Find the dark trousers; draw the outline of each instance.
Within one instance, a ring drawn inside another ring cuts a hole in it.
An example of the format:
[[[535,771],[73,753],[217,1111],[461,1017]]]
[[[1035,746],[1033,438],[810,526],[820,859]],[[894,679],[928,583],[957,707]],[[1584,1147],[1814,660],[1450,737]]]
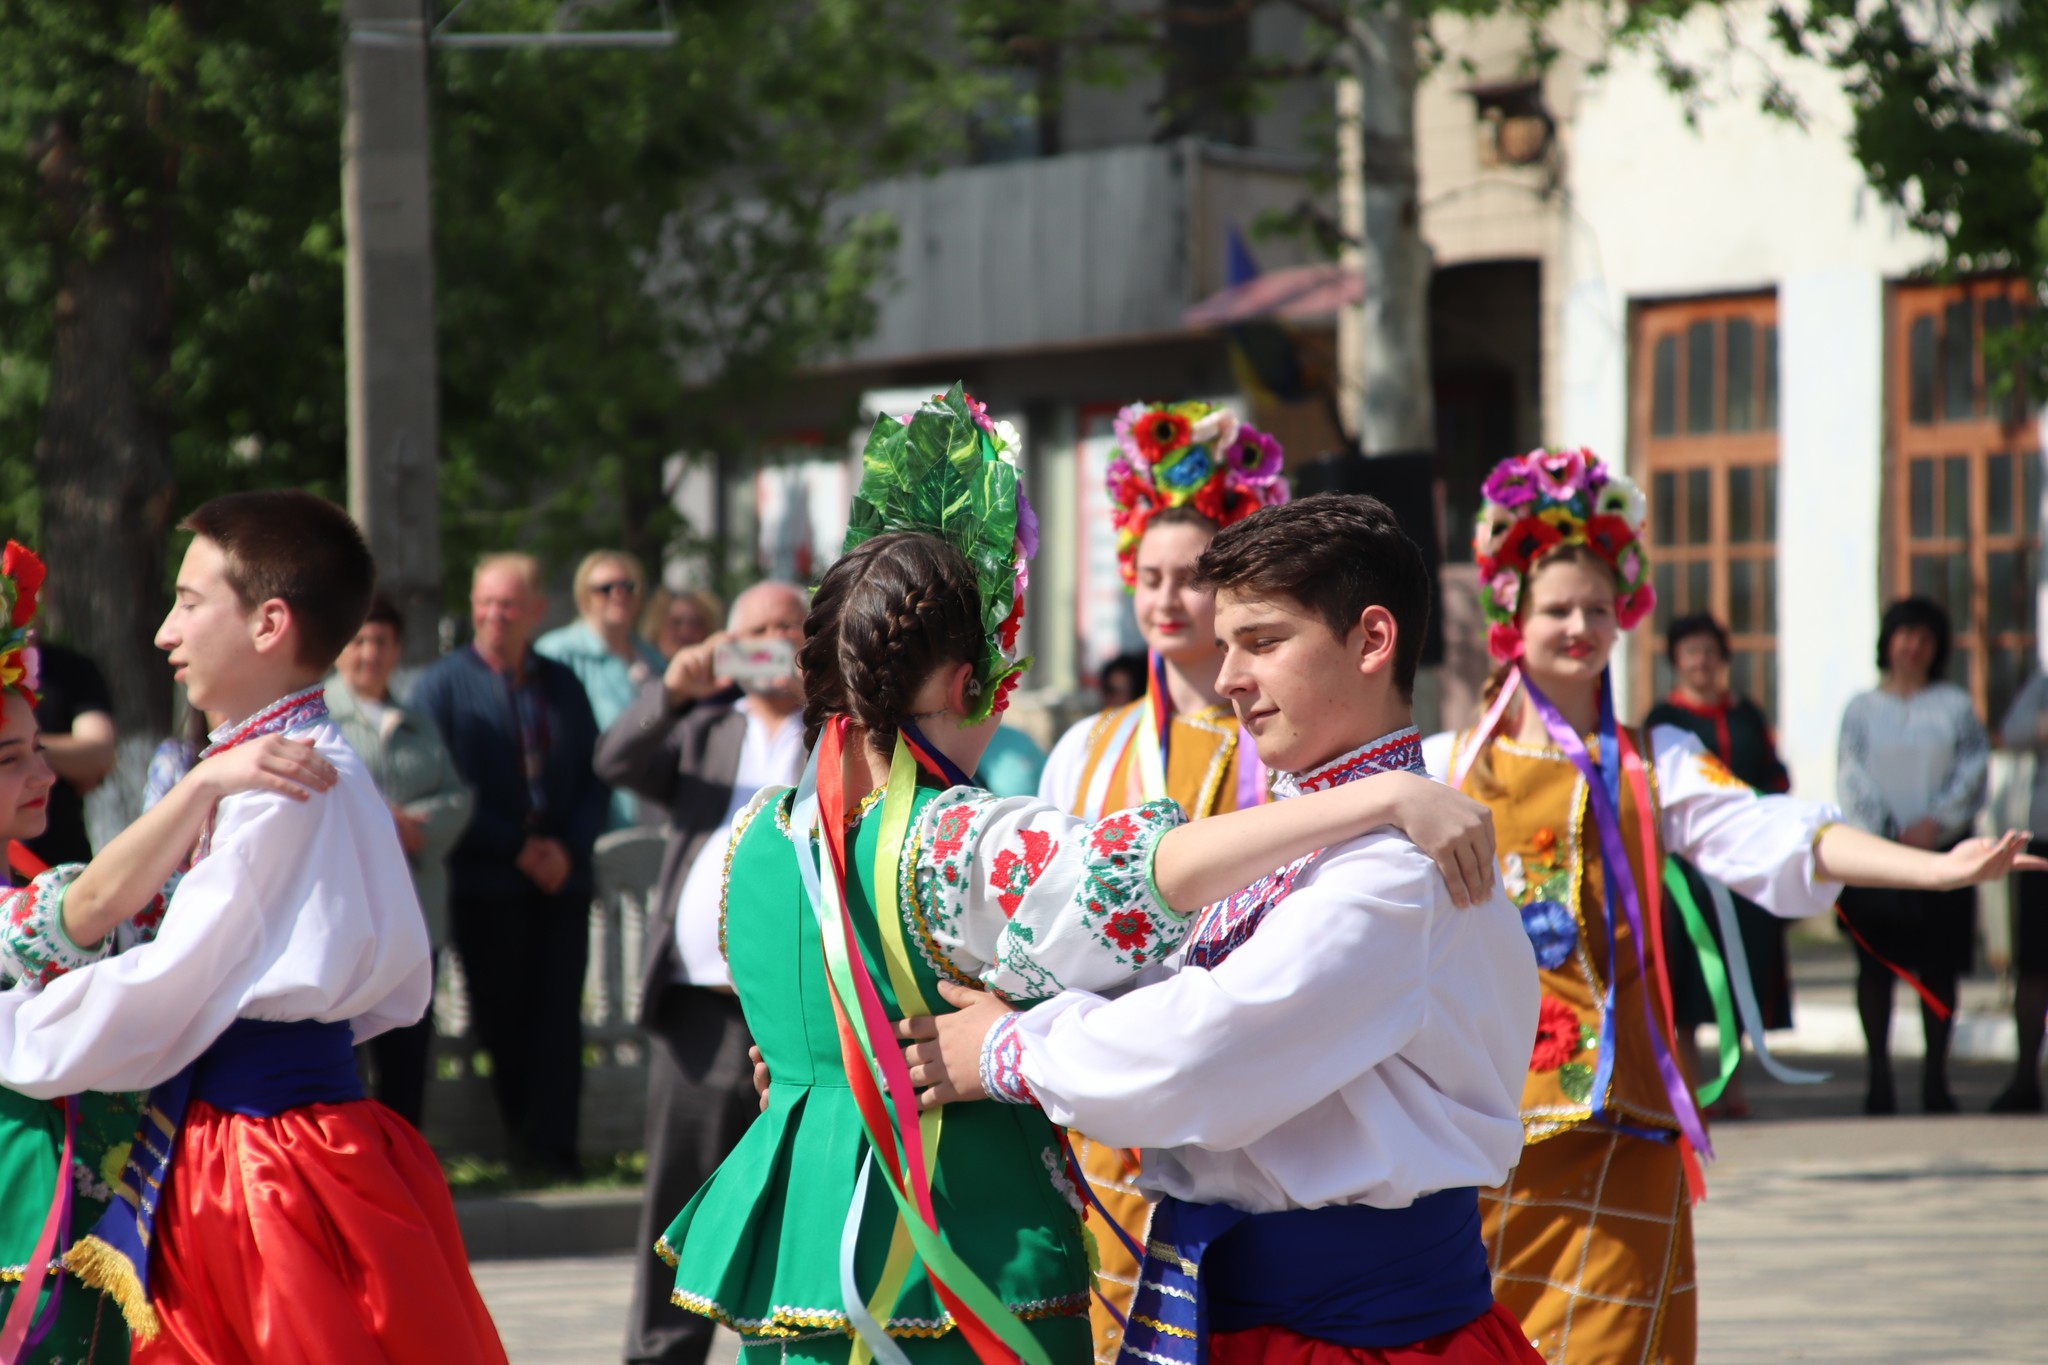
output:
[[[380,1034],[364,1046],[370,1055],[374,1097],[418,1130],[422,1127],[423,1103],[435,1031],[431,996],[427,1011],[417,1023]],[[438,960],[433,978],[438,980]]]
[[[474,1035],[491,1056],[491,1083],[507,1132],[512,1160],[562,1177],[579,1173],[577,1139],[582,1077],[581,999],[588,959],[590,896],[583,892],[548,895],[536,889],[518,896],[453,897],[450,904],[453,938],[465,971]]]
[[[666,985],[649,1013],[646,1198],[641,1215],[634,1289],[624,1356],[629,1365],[702,1365],[712,1343],[715,1323],[671,1303],[676,1273],[651,1250],[670,1224],[739,1141],[759,1111],[747,1052],[751,1043],[736,996],[681,984]]]

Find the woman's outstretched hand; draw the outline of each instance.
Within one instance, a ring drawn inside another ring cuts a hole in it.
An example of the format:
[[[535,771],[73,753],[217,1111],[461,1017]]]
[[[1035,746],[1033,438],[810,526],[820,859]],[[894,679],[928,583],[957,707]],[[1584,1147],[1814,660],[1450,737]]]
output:
[[[1480,903],[1491,896],[1497,870],[1494,828],[1490,809],[1448,785],[1418,774],[1392,772],[1371,780],[1399,780],[1390,822],[1439,866],[1454,905],[1465,907]]]
[[[331,789],[339,779],[337,769],[317,753],[313,742],[272,735],[239,745],[196,764],[189,777],[200,784],[214,800],[242,792],[263,790],[275,792],[299,802]]]
[[[920,1109],[986,1098],[980,1079],[980,1060],[986,1035],[1011,1008],[989,992],[964,987],[944,980],[937,985],[942,998],[957,1008],[952,1014],[909,1017],[897,1023],[896,1035],[907,1042],[904,1051],[912,1083],[919,1088]]]
[[[2012,871],[2048,871],[2048,860],[2024,852],[2032,836],[2026,831],[2009,831],[2001,836],[1968,838],[1937,857],[1936,879],[1931,889],[1951,890],[1997,879]]]

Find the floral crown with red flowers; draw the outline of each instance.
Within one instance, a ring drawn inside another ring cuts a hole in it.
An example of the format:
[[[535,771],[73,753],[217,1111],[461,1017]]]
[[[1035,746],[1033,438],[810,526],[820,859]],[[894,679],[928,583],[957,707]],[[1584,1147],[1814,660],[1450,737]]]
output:
[[[11,539],[0,554],[0,695],[11,689],[27,698],[32,706],[38,701],[40,660],[28,626],[36,611],[38,594],[45,577],[45,565],[33,552]]]
[[[1113,426],[1120,453],[1109,463],[1105,482],[1112,504],[1120,570],[1127,589],[1136,583],[1136,548],[1152,518],[1167,508],[1189,506],[1222,529],[1264,507],[1288,502],[1290,490],[1282,473],[1283,452],[1279,441],[1242,421],[1228,409],[1193,400],[1173,404],[1132,404],[1119,411]]]
[[[1494,659],[1508,663],[1522,656],[1523,640],[1515,617],[1530,570],[1544,556],[1565,547],[1584,545],[1614,570],[1618,581],[1617,618],[1622,629],[1632,629],[1653,610],[1656,598],[1641,537],[1648,506],[1642,490],[1625,475],[1606,466],[1590,450],[1537,450],[1499,462],[1482,485],[1483,504],[1477,520],[1473,547],[1481,584],[1480,603],[1489,628],[1488,648]]]

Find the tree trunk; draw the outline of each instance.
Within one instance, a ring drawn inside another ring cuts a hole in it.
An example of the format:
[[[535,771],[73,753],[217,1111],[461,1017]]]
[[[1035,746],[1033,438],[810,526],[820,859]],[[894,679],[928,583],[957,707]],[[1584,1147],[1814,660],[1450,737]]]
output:
[[[1411,7],[1398,1],[1358,6],[1350,23],[1355,77],[1341,81],[1338,94],[1341,167],[1340,214],[1347,239],[1346,262],[1363,276],[1365,299],[1340,322],[1340,367],[1345,421],[1364,454],[1434,450],[1428,299],[1432,263],[1421,233],[1415,121],[1418,31]]]
[[[50,568],[43,628],[92,656],[108,679],[119,729],[130,735],[163,735],[170,723],[170,674],[152,640],[167,605],[165,563],[174,487],[160,397],[169,367],[169,250],[164,228],[115,222],[95,204],[77,212],[85,181],[75,142],[64,129],[49,136],[41,166],[44,192],[62,222],[91,224],[91,233],[69,232],[59,256],[59,284],[49,390],[35,459],[42,502],[42,546]],[[72,245],[85,235],[99,239],[90,255]]]

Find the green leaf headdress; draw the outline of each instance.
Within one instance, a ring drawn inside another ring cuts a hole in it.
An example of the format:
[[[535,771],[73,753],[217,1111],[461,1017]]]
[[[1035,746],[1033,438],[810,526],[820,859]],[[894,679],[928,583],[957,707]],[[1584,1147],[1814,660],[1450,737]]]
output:
[[[851,508],[845,551],[886,532],[907,531],[932,535],[955,547],[967,560],[976,583],[985,638],[975,673],[978,703],[966,723],[975,724],[1006,707],[1009,694],[1031,661],[1012,656],[1024,613],[1029,559],[1037,547],[1037,522],[1021,486],[1016,463],[1021,444],[1009,422],[990,422],[984,407],[957,385],[901,418],[879,417],[864,448],[862,480]]]

